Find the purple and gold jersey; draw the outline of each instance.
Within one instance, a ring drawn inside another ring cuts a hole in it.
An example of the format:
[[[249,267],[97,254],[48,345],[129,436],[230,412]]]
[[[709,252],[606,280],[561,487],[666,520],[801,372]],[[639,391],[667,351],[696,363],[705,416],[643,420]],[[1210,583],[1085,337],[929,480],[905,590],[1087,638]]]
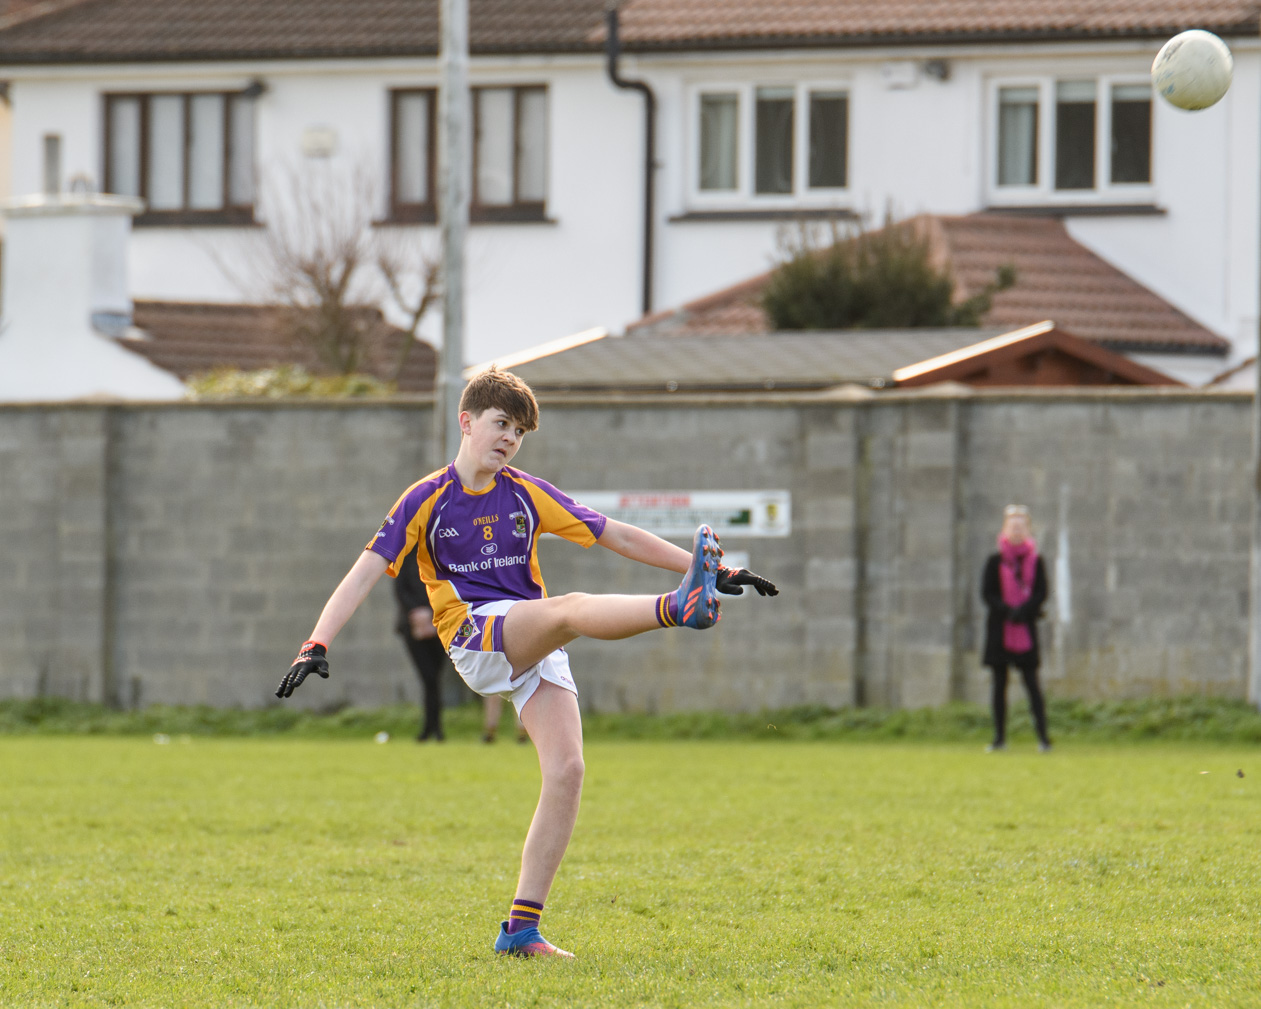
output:
[[[604,531],[607,517],[573,500],[547,482],[506,466],[484,490],[473,492],[463,487],[453,465],[424,477],[402,494],[367,548],[389,560],[388,574],[398,576],[398,566],[416,544],[419,569],[435,611],[434,621],[444,646],[448,648],[474,605],[500,600],[545,598],[546,593],[537,558],[538,536],[547,531],[589,548]]]

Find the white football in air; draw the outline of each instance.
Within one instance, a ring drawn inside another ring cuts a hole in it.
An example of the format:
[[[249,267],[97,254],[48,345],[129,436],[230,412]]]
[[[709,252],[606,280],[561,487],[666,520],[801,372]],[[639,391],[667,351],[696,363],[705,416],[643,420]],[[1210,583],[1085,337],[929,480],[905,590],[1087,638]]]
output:
[[[1200,110],[1212,106],[1225,95],[1231,84],[1234,58],[1225,43],[1212,32],[1196,29],[1182,32],[1165,43],[1154,60],[1151,71],[1153,88],[1171,104],[1184,110]]]

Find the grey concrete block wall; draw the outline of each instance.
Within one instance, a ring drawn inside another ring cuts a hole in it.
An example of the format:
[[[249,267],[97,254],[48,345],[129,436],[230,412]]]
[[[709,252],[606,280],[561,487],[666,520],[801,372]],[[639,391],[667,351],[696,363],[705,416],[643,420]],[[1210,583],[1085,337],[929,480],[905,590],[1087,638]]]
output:
[[[120,617],[114,653],[122,700],[130,703],[206,703],[254,706],[263,702],[318,617],[321,608],[404,488],[433,468],[428,410],[373,405],[354,409],[320,408],[149,409],[128,412],[118,430],[118,494],[116,592]],[[307,704],[386,703],[410,694],[410,677],[394,627],[393,597],[383,582],[337,640],[336,652],[354,658],[340,663],[337,677],[299,700]]]
[[[821,576],[814,566],[842,563],[851,551],[845,528],[849,503],[843,492],[849,459],[819,449],[817,440],[844,434],[851,418],[832,409],[765,406],[746,414],[737,407],[709,410],[655,404],[614,408],[544,408],[542,430],[529,436],[516,463],[563,488],[632,490],[782,488],[794,493],[793,537],[785,539],[731,540],[726,547],[749,551],[751,564],[784,588],[774,602],[742,597],[725,602],[721,633],[701,635],[675,631],[610,643],[579,641],[569,647],[585,704],[600,710],[745,709],[811,703],[842,704],[851,698],[852,634],[847,585],[817,584]],[[544,541],[539,554],[549,591],[660,593],[677,587],[677,575],[640,566],[596,547],[586,551],[565,542]]]
[[[100,699],[105,689],[106,614],[104,558],[107,513],[106,460],[108,413],[99,409],[16,410],[0,420],[0,642],[0,693],[28,696],[42,693],[79,699]]]
[[[1060,626],[1054,597],[1042,632],[1050,650],[1042,672],[1051,693],[1092,698],[1204,693],[1243,697],[1246,685],[1248,576],[1251,509],[1251,401],[1244,398],[1117,396],[1040,403],[1030,411],[1019,401],[970,403],[967,512],[971,555],[976,559],[993,550],[993,534],[1003,505],[1013,501],[1030,505],[1054,591],[1061,526],[1066,528],[1071,563],[1070,621]],[[969,598],[972,649],[980,648],[984,615],[978,599]],[[976,677],[968,694],[976,700],[985,694],[983,679]]]
[[[1044,676],[1052,695],[1094,698],[1186,693],[1244,696],[1251,485],[1250,400],[1242,396],[1093,391],[1058,395],[887,394],[868,400],[805,397],[545,403],[541,430],[529,436],[517,463],[565,489],[788,489],[794,497],[791,537],[728,541],[784,590],[776,600],[730,599],[715,633],[662,632],[614,643],[578,641],[570,648],[585,707],[597,710],[757,709],[801,704],[918,706],[985,697],[987,678],[977,659],[984,626],[977,581],[1008,501],[1029,504],[1055,592],[1060,544],[1067,541],[1071,566],[1070,620],[1043,624]],[[403,489],[435,467],[426,402],[323,404],[3,407],[0,416],[0,696],[59,695],[129,705],[155,702],[263,706],[324,602]],[[383,582],[333,646],[334,677],[297,696],[303,705],[374,704],[417,697],[414,678],[395,634],[393,594]],[[548,539],[539,549],[549,591],[661,593],[677,580],[606,552]]]

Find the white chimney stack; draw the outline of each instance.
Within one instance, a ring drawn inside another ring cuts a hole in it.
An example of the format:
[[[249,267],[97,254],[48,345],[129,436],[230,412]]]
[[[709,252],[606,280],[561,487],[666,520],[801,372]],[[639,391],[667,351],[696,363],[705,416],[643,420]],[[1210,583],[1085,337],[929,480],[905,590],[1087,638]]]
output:
[[[114,342],[131,324],[131,304],[127,283],[127,251],[132,216],[144,209],[141,199],[93,193],[58,193],[17,198],[0,204],[6,221],[2,280],[3,314],[0,324],[0,402],[57,401],[82,398],[177,399],[184,395],[183,384],[174,376]]]

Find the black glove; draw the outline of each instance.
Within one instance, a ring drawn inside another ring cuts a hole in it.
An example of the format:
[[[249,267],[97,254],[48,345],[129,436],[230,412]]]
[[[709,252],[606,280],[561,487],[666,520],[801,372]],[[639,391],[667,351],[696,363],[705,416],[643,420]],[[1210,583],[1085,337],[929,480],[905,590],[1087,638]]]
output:
[[[302,646],[294,662],[276,690],[276,697],[288,698],[307,676],[314,673],[325,679],[329,678],[328,662],[326,657],[327,649],[323,644],[313,641],[307,641]]]
[[[743,586],[752,585],[761,597],[778,595],[778,589],[771,581],[746,569],[731,569],[720,565],[717,572],[716,587],[718,591],[726,594],[739,595],[743,594]]]

